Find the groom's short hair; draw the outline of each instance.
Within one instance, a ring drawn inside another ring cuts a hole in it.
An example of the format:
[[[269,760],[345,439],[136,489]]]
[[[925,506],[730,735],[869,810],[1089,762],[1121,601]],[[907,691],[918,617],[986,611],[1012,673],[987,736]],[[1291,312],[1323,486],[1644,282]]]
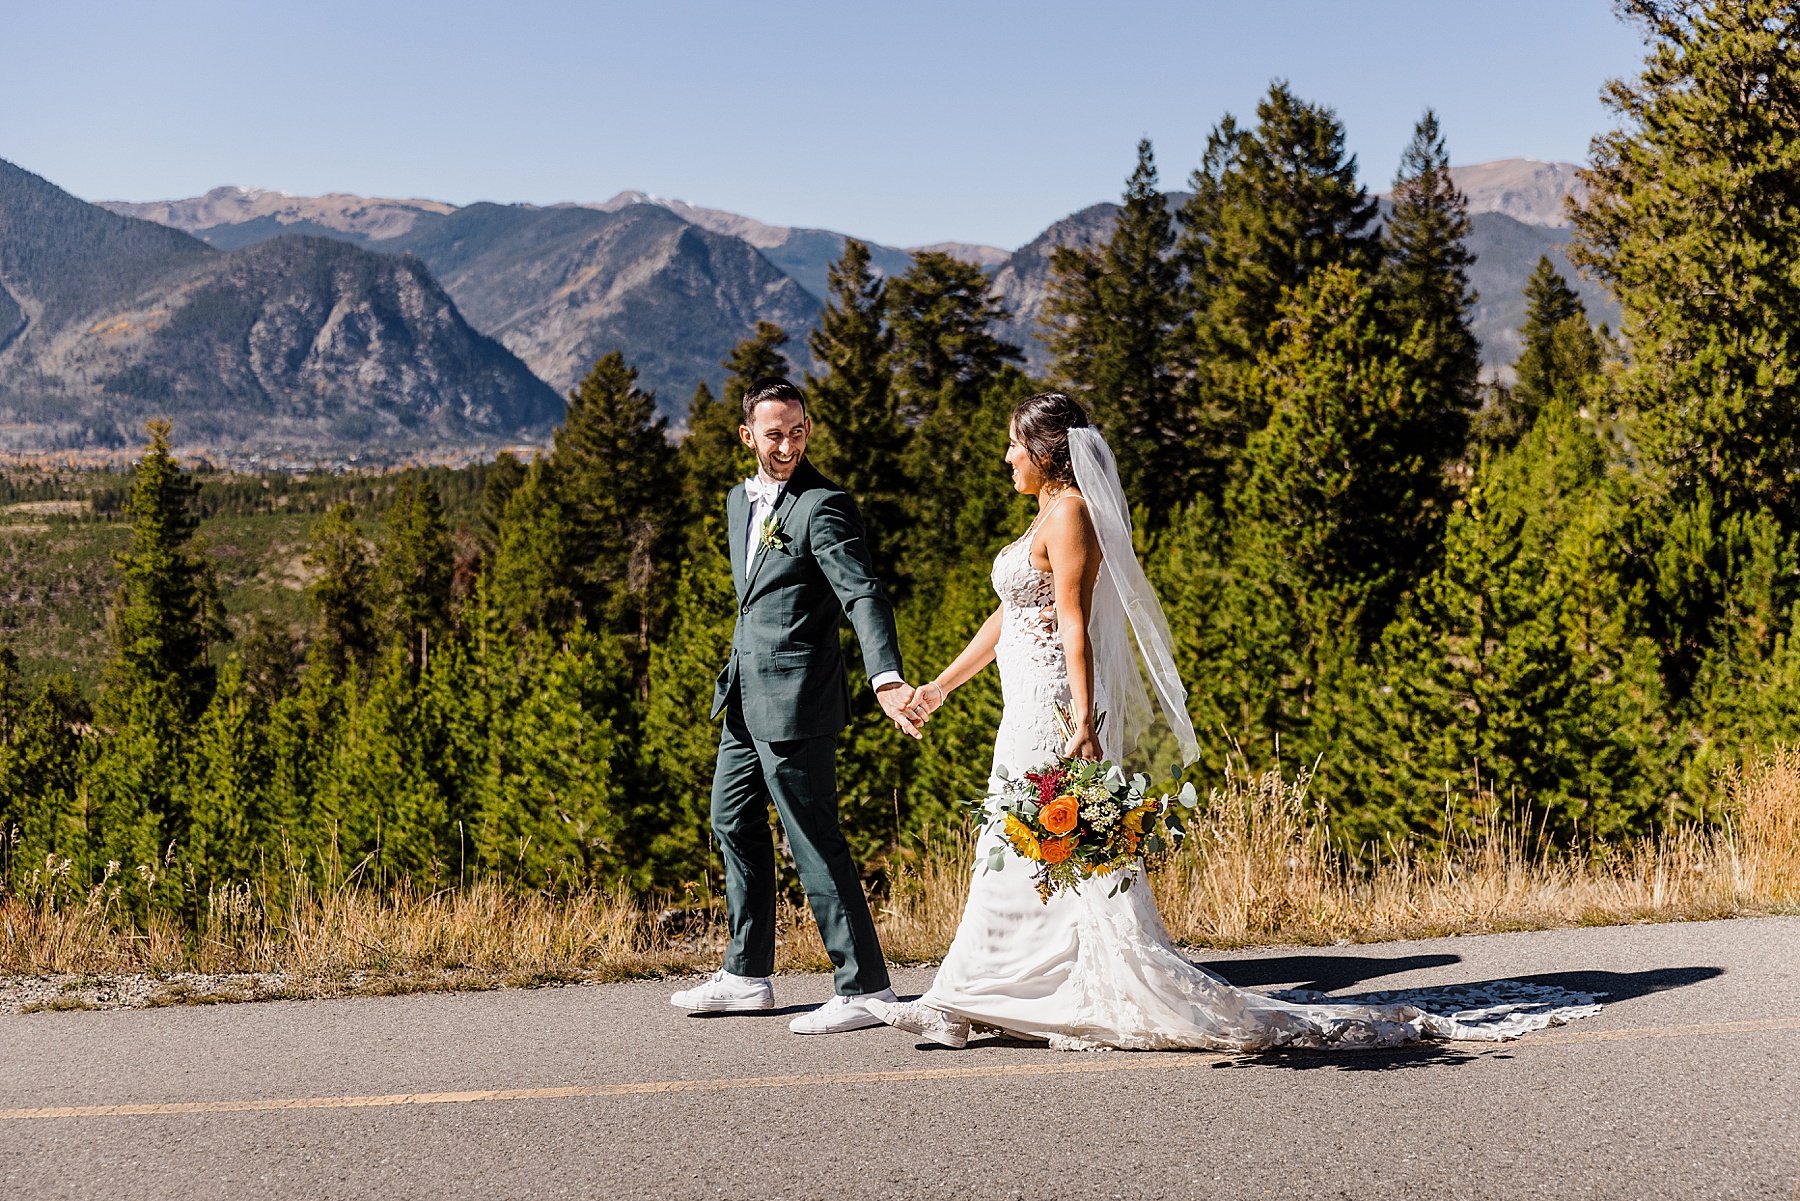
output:
[[[754,382],[745,393],[742,400],[743,425],[750,426],[756,405],[768,401],[781,403],[795,403],[801,406],[804,416],[806,409],[806,401],[800,389],[786,379],[779,377],[765,377]]]

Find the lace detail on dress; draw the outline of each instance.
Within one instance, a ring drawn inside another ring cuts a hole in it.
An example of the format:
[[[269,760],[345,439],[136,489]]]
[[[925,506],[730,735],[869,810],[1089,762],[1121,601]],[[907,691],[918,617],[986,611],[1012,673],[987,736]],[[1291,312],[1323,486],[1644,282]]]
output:
[[[997,741],[1015,770],[1033,766],[1063,749],[1054,706],[1070,702],[1066,657],[1059,633],[1053,576],[1032,566],[1030,552],[1031,532],[1001,550],[994,561],[991,580],[1002,606],[1002,624],[995,652],[1003,696],[1003,718]]]

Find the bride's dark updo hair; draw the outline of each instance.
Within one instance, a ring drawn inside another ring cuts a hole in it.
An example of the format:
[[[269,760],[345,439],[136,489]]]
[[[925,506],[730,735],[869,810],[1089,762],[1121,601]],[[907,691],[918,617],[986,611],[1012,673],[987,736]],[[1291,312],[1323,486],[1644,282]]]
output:
[[[1051,481],[1071,487],[1075,483],[1068,446],[1068,430],[1091,426],[1089,414],[1079,402],[1061,392],[1046,392],[1029,397],[1015,407],[1012,416],[1015,433],[1037,467]]]

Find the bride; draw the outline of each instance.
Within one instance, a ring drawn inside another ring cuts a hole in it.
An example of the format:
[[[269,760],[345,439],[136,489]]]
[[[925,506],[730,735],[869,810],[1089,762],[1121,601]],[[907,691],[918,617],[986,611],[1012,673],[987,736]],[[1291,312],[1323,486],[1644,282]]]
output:
[[[1163,926],[1150,887],[1095,886],[1041,900],[1027,864],[1012,856],[1003,871],[976,870],[958,931],[929,991],[915,1002],[868,1001],[869,1011],[888,1024],[951,1047],[963,1047],[974,1025],[1068,1049],[1204,1049],[1246,1051],[1273,1047],[1389,1047],[1425,1039],[1496,1040],[1596,1011],[1591,998],[1514,985],[1505,995],[1514,1002],[1443,1016],[1409,1004],[1297,1004],[1236,988],[1184,958]],[[1061,754],[1139,765],[1152,746],[1177,753],[1185,766],[1199,755],[1165,619],[1132,549],[1130,517],[1110,450],[1079,404],[1059,392],[1029,397],[1013,411],[1006,456],[1016,490],[1037,497],[1040,511],[1021,537],[998,552],[991,574],[1000,605],[957,658],[914,698],[923,717],[991,662],[998,663],[1004,703],[989,793],[998,793],[1001,767],[1015,777]],[[990,822],[976,850],[977,865],[1005,843],[998,822]],[[1073,720],[1067,737],[1058,706]]]

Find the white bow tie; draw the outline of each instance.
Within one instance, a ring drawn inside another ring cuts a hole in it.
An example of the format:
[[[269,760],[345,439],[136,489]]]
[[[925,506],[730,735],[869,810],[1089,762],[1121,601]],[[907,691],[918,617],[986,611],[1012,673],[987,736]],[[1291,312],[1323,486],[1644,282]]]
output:
[[[771,506],[775,505],[783,488],[782,484],[763,480],[759,477],[751,477],[745,481],[746,494],[752,505],[765,504]]]

